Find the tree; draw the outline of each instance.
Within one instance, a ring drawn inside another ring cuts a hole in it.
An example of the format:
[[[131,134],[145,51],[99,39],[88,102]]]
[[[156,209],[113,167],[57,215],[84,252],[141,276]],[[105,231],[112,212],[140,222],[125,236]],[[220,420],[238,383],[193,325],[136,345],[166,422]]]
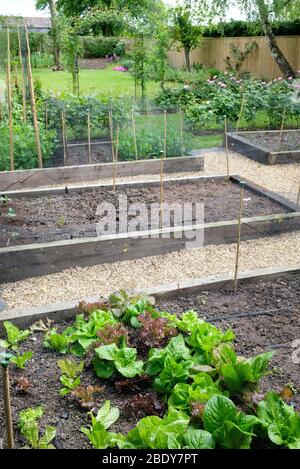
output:
[[[185,1],[184,5],[180,5],[170,10],[171,14],[171,38],[179,44],[179,48],[184,50],[186,66],[187,70],[191,71],[190,53],[199,43],[200,38],[202,31],[201,27],[195,24],[193,20],[193,10],[191,1]]]
[[[54,0],[36,0],[36,8],[39,10],[43,10],[49,7],[50,11],[52,28],[51,29],[51,34],[53,42],[53,50],[55,70],[59,71],[62,70],[61,58],[60,45],[60,34],[58,22],[57,20],[56,5]]]
[[[286,79],[290,77],[295,78],[295,73],[290,64],[279,47],[276,38],[273,33],[271,24],[271,20],[281,17],[283,15],[287,16],[288,12],[297,11],[296,7],[297,3],[299,6],[299,0],[212,0],[194,0],[201,12],[209,10],[211,15],[219,15],[224,16],[230,5],[236,4],[247,13],[248,17],[257,18],[261,23],[267,43],[274,61],[275,61]]]

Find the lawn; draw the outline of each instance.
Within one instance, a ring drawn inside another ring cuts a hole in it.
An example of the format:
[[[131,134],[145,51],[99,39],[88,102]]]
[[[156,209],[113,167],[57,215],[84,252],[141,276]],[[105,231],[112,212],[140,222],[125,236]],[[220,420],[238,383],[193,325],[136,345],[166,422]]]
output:
[[[113,68],[117,64],[113,64],[104,69],[94,70],[80,70],[80,92],[83,94],[94,94],[99,98],[103,95],[125,95],[135,96],[135,87],[134,80],[131,74],[122,72],[114,71]],[[68,92],[72,92],[72,78],[70,73],[66,71],[60,72],[54,72],[49,69],[34,69],[34,77],[40,80],[44,89],[52,90],[56,93]],[[155,96],[159,90],[159,83],[151,81],[147,83],[147,95],[151,98]]]

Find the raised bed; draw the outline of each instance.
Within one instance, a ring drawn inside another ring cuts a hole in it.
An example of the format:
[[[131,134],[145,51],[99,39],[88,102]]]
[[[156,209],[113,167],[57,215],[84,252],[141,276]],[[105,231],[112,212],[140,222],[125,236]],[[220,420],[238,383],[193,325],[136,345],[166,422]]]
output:
[[[228,142],[230,149],[261,163],[270,165],[279,164],[300,163],[300,130],[288,130],[283,132],[277,131],[248,131],[228,133]]]
[[[0,172],[0,192],[25,189],[30,188],[37,188],[41,186],[60,184],[71,184],[77,182],[81,182],[100,179],[108,179],[113,177],[114,166],[112,162],[99,164],[59,167],[27,170],[7,171]],[[154,159],[152,160],[142,160],[126,162],[119,162],[117,165],[117,177],[135,176],[147,174],[160,174],[160,159]],[[169,173],[180,172],[184,171],[191,172],[195,171],[200,172],[204,170],[204,156],[188,156],[182,157],[167,158],[164,162],[164,172]]]
[[[231,276],[197,279],[177,285],[159,286],[146,292],[155,296],[157,310],[179,314],[192,309],[197,312],[198,316],[224,330],[232,328],[236,336],[235,348],[239,355],[250,357],[264,352],[276,350],[268,369],[272,372],[264,376],[259,385],[259,393],[256,398],[261,398],[269,389],[279,393],[288,383],[299,391],[300,385],[298,369],[292,361],[293,340],[298,339],[300,334],[299,305],[300,271],[299,266],[279,269],[270,269],[242,274],[237,294],[232,291]],[[43,428],[47,425],[53,425],[58,429],[54,443],[56,449],[85,448],[90,447],[86,438],[79,430],[81,426],[88,426],[90,420],[86,410],[81,408],[71,396],[62,397],[58,394],[61,387],[59,380],[60,374],[56,361],[63,356],[52,350],[45,349],[42,345],[44,333],[37,332],[34,341],[30,340],[21,343],[20,351],[32,350],[35,356],[26,366],[25,372],[17,371],[11,366],[12,373],[13,417],[15,423],[16,441],[17,448],[24,444],[16,425],[20,411],[26,408],[42,405],[44,409]],[[125,379],[117,375],[109,379],[97,378],[91,368],[87,367],[82,378],[82,385],[104,386],[102,390],[95,398],[95,409],[99,408],[107,398],[120,409],[120,417],[110,430],[126,434],[143,415],[129,417],[125,410],[134,395],[138,393],[147,401],[151,392],[152,398],[151,381],[131,379],[127,388],[118,384]],[[3,319],[8,319],[23,328],[31,326],[36,320],[51,318],[55,322],[51,325],[61,331],[73,323],[76,312],[75,304],[61,305],[61,309],[49,306],[42,311],[36,308],[21,317],[12,312],[6,312]],[[137,348],[139,358],[146,360],[147,354],[145,344],[138,339],[140,330],[131,330],[130,331],[129,344]],[[30,380],[31,388],[27,394],[20,395],[14,386],[21,374]],[[161,416],[165,409],[162,397],[159,393],[154,393],[157,413]],[[299,392],[292,397],[291,403],[298,411],[300,407]],[[0,429],[4,432],[2,400],[0,406]],[[239,404],[246,413],[246,405],[239,401]],[[271,447],[269,441],[262,444]]]
[[[9,242],[17,245],[0,248],[0,282],[8,282],[52,273],[76,266],[88,266],[168,253],[185,249],[187,240],[200,233],[204,234],[204,245],[236,242],[240,191],[239,187],[240,177],[234,176],[229,181],[223,177],[214,177],[179,179],[166,182],[164,186],[165,202],[203,202],[205,206],[205,222],[197,225],[191,218],[189,225],[135,232],[123,233],[96,237],[96,222],[95,215],[97,204],[103,201],[115,202],[117,194],[129,195],[129,202],[143,202],[150,203],[159,201],[159,182],[153,181],[134,183],[118,184],[116,193],[110,185],[102,186],[88,186],[70,189],[67,195],[63,189],[43,189],[24,192],[7,192],[17,216],[13,221],[3,219],[1,227],[2,246]],[[264,236],[298,230],[300,226],[300,213],[297,205],[244,179],[245,187],[245,195],[242,240],[253,239]],[[57,228],[57,222],[63,223],[60,216],[64,216],[64,227]],[[95,218],[92,222],[88,221],[91,217]]]

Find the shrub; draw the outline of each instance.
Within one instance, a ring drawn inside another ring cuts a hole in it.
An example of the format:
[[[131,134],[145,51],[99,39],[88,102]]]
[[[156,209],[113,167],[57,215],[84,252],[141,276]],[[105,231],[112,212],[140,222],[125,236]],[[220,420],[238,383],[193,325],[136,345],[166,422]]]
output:
[[[102,58],[108,56],[113,56],[114,54],[118,56],[123,56],[125,53],[125,42],[118,39],[114,37],[92,37],[88,36],[83,38],[83,58]]]

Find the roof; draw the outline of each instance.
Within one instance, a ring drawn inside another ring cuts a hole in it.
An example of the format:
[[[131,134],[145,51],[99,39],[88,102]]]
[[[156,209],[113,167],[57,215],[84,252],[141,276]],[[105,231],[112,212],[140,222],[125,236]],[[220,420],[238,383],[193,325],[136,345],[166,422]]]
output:
[[[16,26],[23,26],[24,22],[25,21],[30,32],[48,32],[51,27],[51,19],[47,17],[26,17],[12,16],[8,16],[4,19],[6,19],[5,23],[9,26],[13,27]]]

